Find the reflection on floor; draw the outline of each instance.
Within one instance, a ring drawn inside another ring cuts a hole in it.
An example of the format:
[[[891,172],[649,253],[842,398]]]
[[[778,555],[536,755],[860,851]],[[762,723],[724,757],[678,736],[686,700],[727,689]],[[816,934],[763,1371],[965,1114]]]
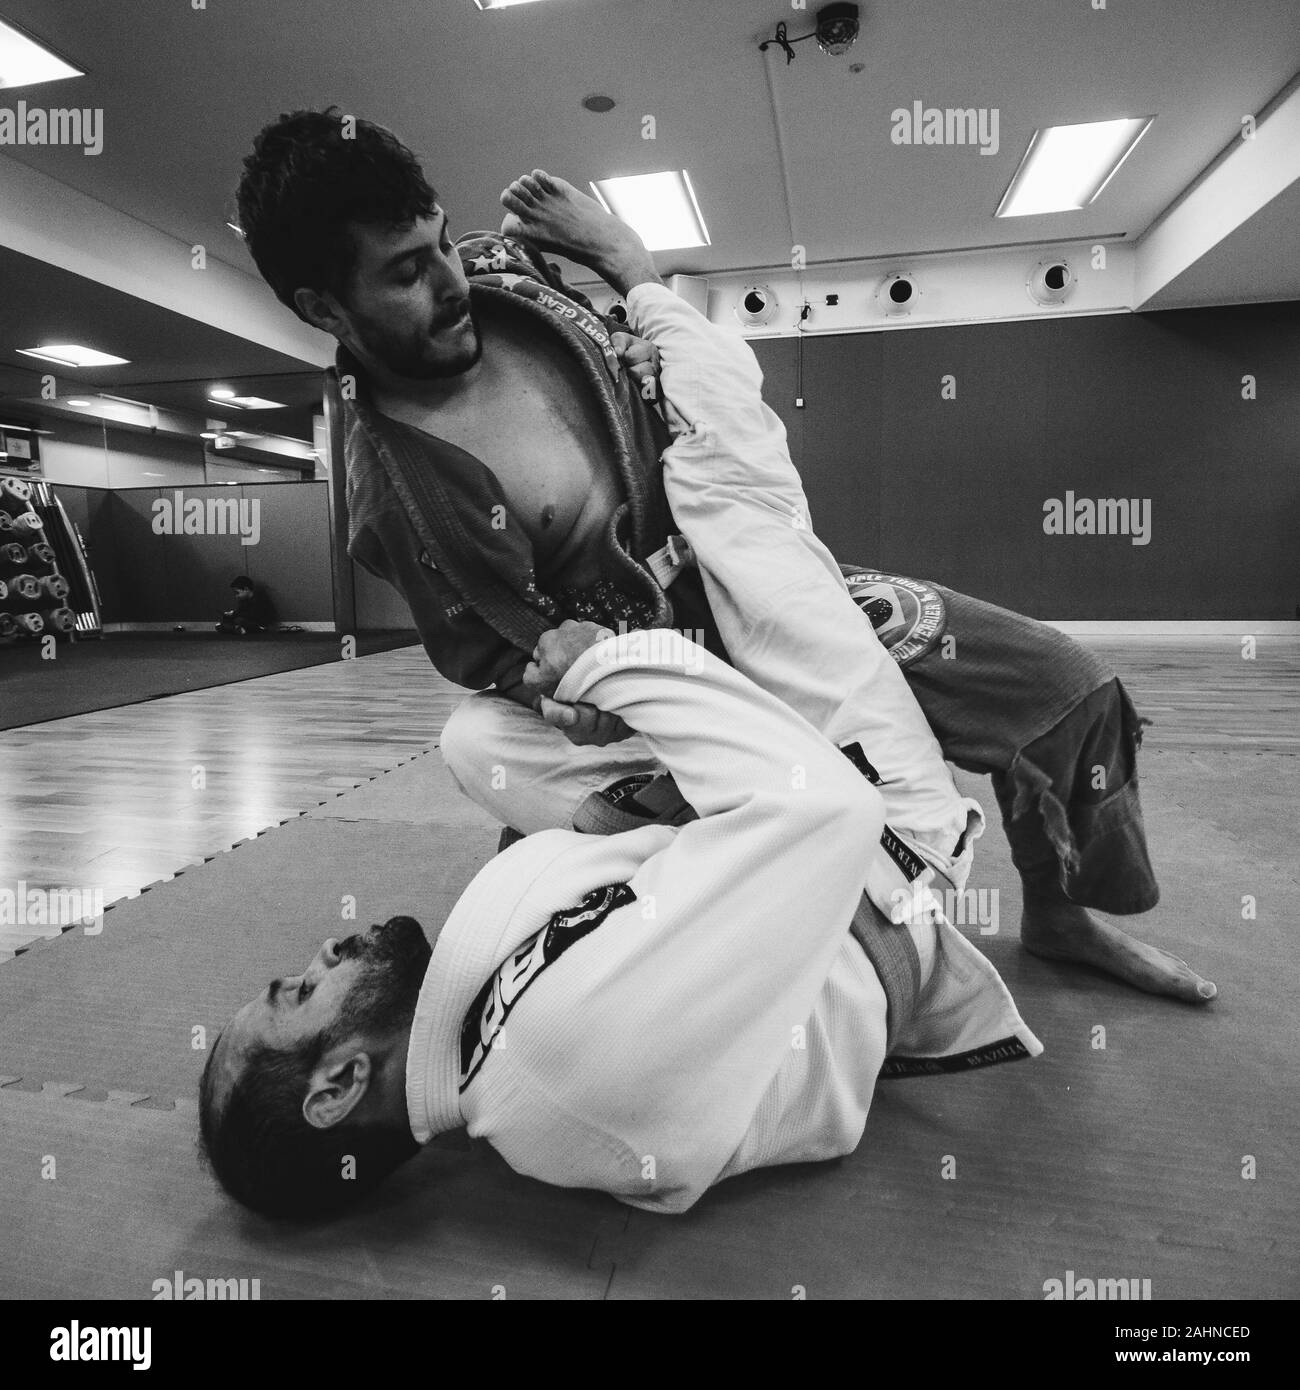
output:
[[[300,813],[431,745],[463,692],[437,675],[420,646],[71,717],[0,734],[0,885],[93,890],[106,906]],[[58,927],[0,922],[0,962],[29,940],[58,933]]]

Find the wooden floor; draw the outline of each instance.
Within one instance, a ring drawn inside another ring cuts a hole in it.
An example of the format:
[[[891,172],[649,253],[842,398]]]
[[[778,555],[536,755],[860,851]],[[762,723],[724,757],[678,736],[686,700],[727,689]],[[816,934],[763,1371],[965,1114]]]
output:
[[[0,888],[98,888],[107,905],[297,815],[431,746],[462,691],[438,675],[419,646],[324,665],[0,733]],[[1254,660],[1244,659],[1238,638],[1087,639],[1122,675],[1140,712],[1153,720],[1146,749],[1237,749],[1259,755],[1300,752],[1300,642],[1289,638],[1259,638]],[[0,961],[36,937],[57,934],[58,926],[0,925]]]
[[[1257,638],[1253,658],[1246,658],[1239,638],[1086,638],[1082,643],[1100,654],[1123,680],[1140,713],[1154,722],[1149,734],[1153,746],[1169,749],[1248,749],[1256,753],[1300,753],[1300,639],[1274,636]]]
[[[0,888],[98,888],[106,906],[318,805],[431,746],[464,691],[439,677],[419,645],[377,655],[297,670],[0,733]],[[28,940],[58,934],[59,927],[0,924],[0,960],[7,959]]]

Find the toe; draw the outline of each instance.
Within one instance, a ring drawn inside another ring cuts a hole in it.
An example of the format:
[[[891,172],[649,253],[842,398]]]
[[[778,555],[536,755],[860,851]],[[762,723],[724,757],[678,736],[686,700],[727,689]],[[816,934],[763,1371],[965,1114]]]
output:
[[[1194,1004],[1208,1003],[1217,996],[1217,987],[1212,983],[1192,974],[1189,979],[1179,981],[1177,987],[1170,992],[1183,1001]]]
[[[530,197],[536,200],[543,198],[545,195],[545,191],[535,176],[525,175],[519,181],[526,189]]]
[[[1217,996],[1217,986],[1199,976],[1185,961],[1169,952],[1161,951],[1158,953],[1165,958],[1172,969],[1172,974],[1168,992],[1188,1002],[1197,1003],[1207,1002]]]

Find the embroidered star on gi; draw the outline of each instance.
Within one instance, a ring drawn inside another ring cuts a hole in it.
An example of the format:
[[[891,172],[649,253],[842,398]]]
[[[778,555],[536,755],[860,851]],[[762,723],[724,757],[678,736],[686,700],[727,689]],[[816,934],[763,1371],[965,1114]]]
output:
[[[508,265],[510,258],[509,254],[504,245],[497,245],[492,249],[491,254],[481,254],[472,258],[471,263],[479,273],[503,270]]]

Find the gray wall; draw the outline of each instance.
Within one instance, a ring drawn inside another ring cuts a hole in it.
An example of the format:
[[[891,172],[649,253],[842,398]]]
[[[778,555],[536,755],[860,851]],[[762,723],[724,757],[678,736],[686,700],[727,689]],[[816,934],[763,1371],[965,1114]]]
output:
[[[1291,303],[905,330],[810,338],[803,340],[803,409],[794,408],[797,344],[792,338],[753,342],[766,377],[765,396],[788,426],[792,455],[803,474],[815,528],[838,559],[911,573],[1045,619],[1294,619],[1300,613],[1300,304]],[[1043,503],[1070,490],[1078,497],[1151,499],[1151,543],[1133,546],[1129,536],[1045,535]],[[1242,377],[1256,377],[1258,400],[1242,400]],[[956,400],[941,399],[941,378],[956,376]]]
[[[1053,619],[1282,619],[1300,617],[1300,305],[1295,303],[903,330],[804,339],[802,410],[795,408],[796,341],[756,341],[769,401],[786,422],[819,533],[838,557],[936,580],[1038,617]],[[202,487],[185,477],[185,496],[230,495],[261,500],[262,536],[254,547],[229,536],[156,536],[149,506],[170,487],[105,490],[61,483],[55,488],[87,539],[108,622],[210,622],[231,603],[229,579],[244,571],[267,588],[281,622],[329,622],[332,612],[326,482]],[[1043,501],[1068,491],[1079,497],[1137,497],[1151,500],[1152,542],[1136,547],[1127,536],[1049,536],[1043,532]],[[355,567],[358,629],[411,626],[404,602],[389,587]],[[1242,400],[1242,376],[1256,377],[1258,400]],[[940,398],[943,376],[956,377],[957,399]]]
[[[54,489],[83,532],[104,605],[104,622],[210,624],[234,603],[229,581],[237,574],[247,574],[266,591],[280,623],[333,621],[327,495],[324,481],[289,484],[184,486],[184,498],[233,498],[259,502],[260,534],[256,544],[244,546],[237,535],[158,535],[153,528],[155,498],[174,496],[172,488],[134,488],[111,491],[61,486]]]
[[[197,486],[206,482],[202,441],[160,436],[125,429],[97,420],[60,419],[52,425],[55,433],[42,439],[41,452],[45,478],[52,484],[108,489],[142,486]]]

